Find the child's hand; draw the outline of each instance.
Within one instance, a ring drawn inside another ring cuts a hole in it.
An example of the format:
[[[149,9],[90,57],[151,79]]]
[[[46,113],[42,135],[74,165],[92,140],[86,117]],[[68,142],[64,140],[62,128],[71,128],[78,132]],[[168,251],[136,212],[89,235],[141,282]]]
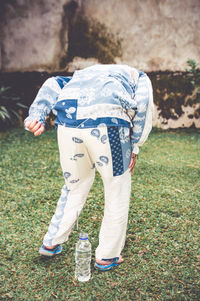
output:
[[[131,173],[134,169],[136,162],[136,156],[137,158],[136,154],[132,153],[131,156],[131,160],[129,165],[129,169]]]
[[[28,121],[25,123],[25,127],[29,129],[32,133],[34,133],[35,136],[39,136],[40,135],[44,132],[45,128],[45,126],[40,123],[42,122],[39,122],[36,120],[32,121]]]

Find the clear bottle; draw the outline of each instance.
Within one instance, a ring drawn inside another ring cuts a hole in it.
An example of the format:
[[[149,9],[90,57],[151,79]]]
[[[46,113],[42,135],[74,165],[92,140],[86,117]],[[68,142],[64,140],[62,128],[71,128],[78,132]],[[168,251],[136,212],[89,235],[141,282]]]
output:
[[[76,261],[75,274],[75,278],[79,281],[84,282],[89,280],[91,275],[90,267],[91,259],[91,245],[88,239],[88,234],[86,233],[80,233],[78,242],[76,244],[75,263]]]

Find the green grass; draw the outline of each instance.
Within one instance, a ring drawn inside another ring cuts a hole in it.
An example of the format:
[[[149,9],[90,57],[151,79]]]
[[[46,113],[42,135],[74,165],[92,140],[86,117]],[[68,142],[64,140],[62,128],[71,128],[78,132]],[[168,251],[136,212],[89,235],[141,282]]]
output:
[[[78,233],[75,228],[71,234],[68,242],[64,244],[64,250],[61,255],[52,259],[44,259],[39,256],[38,251],[50,220],[54,212],[63,182],[60,166],[55,131],[51,130],[36,138],[32,134],[21,129],[10,131],[0,139],[0,190],[1,210],[0,229],[1,233],[0,264],[1,279],[0,292],[1,300],[129,300],[200,300],[199,274],[198,263],[200,257],[198,236],[199,222],[200,160],[200,136],[198,132],[192,131],[183,131],[167,132],[153,131],[148,140],[142,148],[132,179],[132,191],[126,244],[122,254],[125,259],[125,263],[113,271],[101,273],[93,269],[94,257],[94,251],[98,244],[98,235],[103,212],[103,189],[102,182],[98,174],[91,190],[86,204],[79,220],[79,228],[89,233],[93,249],[92,266],[92,276],[90,281],[86,283],[77,282],[74,278],[74,252],[75,244],[78,238]]]

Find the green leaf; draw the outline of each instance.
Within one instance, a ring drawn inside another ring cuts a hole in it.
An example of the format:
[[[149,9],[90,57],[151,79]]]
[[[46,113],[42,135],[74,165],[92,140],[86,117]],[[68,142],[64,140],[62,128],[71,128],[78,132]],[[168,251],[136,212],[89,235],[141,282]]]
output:
[[[0,114],[3,120],[5,120],[7,117],[7,119],[11,119],[11,118],[10,114],[6,111],[0,111]]]
[[[2,120],[5,120],[6,119],[5,115],[1,110],[0,112],[0,116]]]
[[[11,111],[19,120],[20,116],[15,110],[11,110]]]
[[[1,110],[6,113],[9,114],[9,113],[5,106],[1,106]]]
[[[19,107],[26,108],[27,108],[29,107],[21,103],[16,103]]]
[[[0,93],[4,93],[6,91],[10,89],[10,87],[1,87],[0,89]]]

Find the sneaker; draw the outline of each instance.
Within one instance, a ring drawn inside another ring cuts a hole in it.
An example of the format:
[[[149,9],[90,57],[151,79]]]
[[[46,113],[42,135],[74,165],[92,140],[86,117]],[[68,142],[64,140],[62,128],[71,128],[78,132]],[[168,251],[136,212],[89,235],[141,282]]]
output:
[[[51,257],[55,256],[61,253],[63,248],[61,244],[57,245],[54,249],[47,249],[43,244],[39,250],[39,254],[46,256]]]

